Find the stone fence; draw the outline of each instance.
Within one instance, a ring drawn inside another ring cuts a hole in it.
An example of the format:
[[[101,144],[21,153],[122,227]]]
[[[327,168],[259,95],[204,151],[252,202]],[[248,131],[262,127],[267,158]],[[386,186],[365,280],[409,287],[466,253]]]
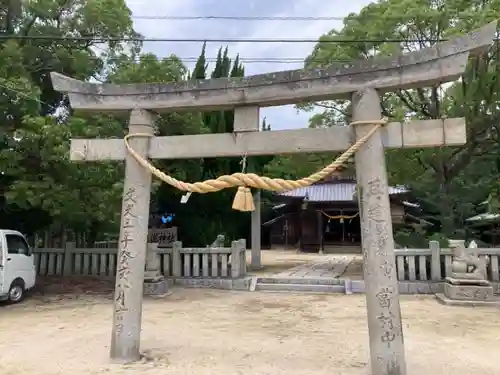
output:
[[[161,273],[167,278],[238,278],[246,275],[246,257],[245,253],[246,245],[245,240],[233,241],[231,248],[183,248],[181,242],[174,242],[172,248],[166,248],[158,247],[158,244],[149,244],[149,250],[158,253]],[[91,276],[112,277],[116,275],[117,248],[76,248],[74,243],[68,242],[66,248],[37,248],[33,249],[38,274],[42,276]]]
[[[246,275],[245,240],[233,241],[231,248],[183,248],[181,242],[174,242],[171,248],[158,247],[158,244],[150,244],[150,249],[158,253],[161,272],[166,278],[238,278]],[[76,248],[73,243],[68,243],[66,248],[39,248],[33,249],[38,273],[39,275],[70,276],[103,276],[112,277],[116,275],[117,248]],[[440,248],[438,242],[431,241],[428,249],[395,249],[398,281],[406,281],[437,282],[450,275],[452,259],[451,248]],[[494,282],[498,282],[500,278],[499,266],[500,248],[478,248],[477,250],[488,279]]]
[[[428,249],[395,249],[397,275],[399,281],[441,281],[446,277],[451,275],[452,255],[452,248],[440,248],[438,241],[430,241]],[[500,248],[479,248],[475,249],[481,261],[484,273],[489,281],[498,282],[500,278],[499,269]]]

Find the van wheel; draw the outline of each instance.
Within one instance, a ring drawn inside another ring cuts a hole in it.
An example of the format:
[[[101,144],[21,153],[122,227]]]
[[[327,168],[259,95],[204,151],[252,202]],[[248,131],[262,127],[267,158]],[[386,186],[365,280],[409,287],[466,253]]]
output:
[[[24,282],[21,280],[15,280],[11,285],[9,291],[8,298],[8,302],[11,303],[17,303],[23,300],[25,293]]]

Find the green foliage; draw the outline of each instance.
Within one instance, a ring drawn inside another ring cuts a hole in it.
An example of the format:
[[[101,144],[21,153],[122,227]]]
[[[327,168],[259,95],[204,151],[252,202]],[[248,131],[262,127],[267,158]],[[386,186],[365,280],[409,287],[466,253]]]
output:
[[[427,219],[437,224],[435,228],[448,236],[454,236],[463,227],[465,218],[476,213],[476,205],[497,189],[500,174],[498,152],[498,110],[500,86],[500,77],[498,73],[498,44],[471,61],[461,82],[446,86],[437,86],[427,89],[403,90],[383,96],[383,114],[393,119],[418,118],[465,117],[468,125],[468,143],[462,148],[445,148],[406,150],[394,150],[387,153],[388,170],[391,183],[409,185],[424,209]],[[385,55],[408,52],[434,44],[438,40],[473,30],[500,17],[500,0],[474,1],[459,0],[448,2],[432,0],[384,0],[367,5],[357,14],[353,13],[344,19],[343,27],[323,35],[306,61],[306,67],[324,67],[336,61],[364,59],[374,55]],[[330,126],[350,121],[349,101],[319,102],[326,109],[323,113],[312,118],[311,126]],[[361,40],[353,43],[323,43],[336,39]],[[403,43],[387,43],[387,39],[403,40]],[[301,108],[310,109],[312,104],[303,104]]]
[[[0,221],[12,228],[22,228],[36,231],[50,224],[54,227],[84,232],[91,228],[95,230],[116,230],[121,197],[123,169],[121,164],[101,163],[95,165],[74,163],[69,161],[69,141],[71,137],[82,137],[123,136],[124,123],[104,116],[84,117],[73,117],[63,122],[63,116],[53,116],[62,99],[61,95],[53,91],[48,72],[55,70],[79,79],[85,79],[98,76],[103,70],[104,62],[96,57],[95,48],[96,42],[85,40],[59,40],[48,38],[35,40],[28,39],[4,40],[0,44],[1,135],[0,144],[0,184],[4,194]],[[28,36],[49,35],[56,37],[69,37],[120,38],[137,36],[133,29],[129,11],[123,0],[80,0],[63,3],[53,0],[34,0],[27,2],[12,2],[1,15],[5,33],[17,33]],[[110,42],[107,46],[110,54],[120,52],[124,46],[117,42]],[[26,224],[34,213],[41,219],[36,223]],[[3,214],[16,220],[4,220]],[[132,50],[139,45],[132,45]]]
[[[402,229],[396,230],[394,236],[394,240],[396,244],[403,248],[416,248],[425,249],[429,247],[429,241],[438,241],[441,248],[445,248],[449,247],[449,243],[447,238],[444,234],[440,233],[435,233],[429,236],[423,228],[413,228],[411,229]]]

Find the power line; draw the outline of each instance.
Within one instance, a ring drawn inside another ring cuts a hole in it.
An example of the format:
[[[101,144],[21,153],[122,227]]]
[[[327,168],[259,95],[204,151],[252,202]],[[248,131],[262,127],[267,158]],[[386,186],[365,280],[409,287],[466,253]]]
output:
[[[188,20],[223,20],[246,21],[343,21],[350,16],[341,17],[337,16],[216,16],[212,15],[202,16],[191,16],[169,15],[160,16],[156,15],[140,15],[136,16],[132,15],[131,18],[141,20],[177,20],[181,21]],[[377,20],[400,20],[402,17],[394,16],[385,16],[381,17],[377,17]],[[426,16],[424,17],[420,16],[413,19],[418,21],[425,20],[431,20],[436,17]],[[450,18],[457,19],[463,19],[465,20],[471,17],[457,15],[451,15]]]
[[[304,63],[307,58],[293,57],[285,57],[281,58],[277,57],[253,57],[245,58],[239,57],[239,63],[281,63],[285,64],[300,63]],[[137,58],[136,57],[136,61],[159,61],[170,58],[169,56],[165,57],[142,56]],[[120,61],[123,59],[120,57],[106,57],[94,56],[89,59],[94,60]],[[184,62],[194,62],[198,61],[199,57],[192,56],[190,57],[173,56],[177,57],[180,60]],[[352,62],[352,60],[328,60],[329,63],[343,63]],[[210,58],[205,58],[205,61],[209,63],[212,62],[217,62],[218,59],[216,57]],[[314,59],[307,61],[314,62],[324,62],[324,60]],[[74,56],[68,56],[65,58],[76,59],[80,57]],[[124,59],[126,62],[126,57]]]
[[[286,39],[270,38],[266,39],[254,38],[217,38],[213,39],[209,38],[123,38],[78,37],[47,35],[0,35],[0,40],[39,40],[97,42],[105,43],[106,42],[164,42],[177,43],[182,42],[186,43],[191,42],[201,43],[205,42],[210,43],[296,43],[338,43],[342,44],[353,43],[400,43],[405,42],[409,43],[430,42],[434,43],[446,41],[449,39],[358,39],[338,39],[320,40],[316,38],[310,39],[303,38],[293,39]]]
[[[259,21],[263,20],[274,21],[304,21],[337,20],[343,20],[347,17],[332,17],[324,16],[326,17],[304,16],[233,16],[174,16],[176,15],[171,16],[167,15],[163,16],[151,15],[142,15],[136,16],[132,15],[131,18],[135,19],[148,20],[225,20],[248,21]]]
[[[238,61],[245,64],[252,63],[293,64],[302,63],[306,63],[306,57],[243,57],[239,56]],[[151,56],[145,55],[137,56],[134,60],[136,63],[142,61],[159,61],[171,58],[176,58],[183,62],[196,62],[199,60],[199,56],[178,56],[174,54],[170,56]],[[98,56],[86,56],[87,59],[94,61],[113,61],[118,62],[122,61],[126,62],[132,60],[130,56],[116,57],[108,57],[104,55]],[[337,63],[352,63],[354,60],[344,59],[330,59],[326,62],[330,64]],[[210,63],[214,63],[218,61],[218,57],[205,57],[205,62]],[[62,59],[55,58],[55,60],[61,60],[68,59],[73,60],[86,57],[75,56],[66,56]],[[307,62],[325,63],[325,60],[321,59],[316,59],[307,59]],[[234,62],[235,56],[230,59]]]
[[[307,58],[264,58],[266,57],[258,58],[243,58],[239,57],[239,62],[243,64],[304,64],[306,59]],[[127,58],[98,56],[89,56],[88,58],[92,61],[114,62],[127,61]],[[161,57],[157,56],[155,57],[139,57],[134,60],[136,63],[142,61],[160,61],[170,58],[168,57]],[[199,57],[187,57],[175,56],[184,63],[198,62]],[[328,60],[328,64],[337,63],[349,63],[353,60]],[[206,58],[204,62],[211,63],[216,63],[218,58]],[[313,59],[307,61],[312,63],[316,62],[324,64],[325,60]],[[78,56],[66,56],[65,59],[78,59]],[[233,62],[236,59],[232,58]]]

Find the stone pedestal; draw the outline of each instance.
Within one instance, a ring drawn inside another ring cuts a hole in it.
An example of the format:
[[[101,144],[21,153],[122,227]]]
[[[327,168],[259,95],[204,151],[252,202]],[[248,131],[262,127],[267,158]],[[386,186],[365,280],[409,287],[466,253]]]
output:
[[[164,296],[168,294],[168,284],[166,280],[162,276],[160,279],[154,280],[145,280],[144,283],[143,290],[143,294],[146,296],[154,296],[159,297]]]
[[[444,289],[444,293],[435,294],[438,301],[447,305],[473,306],[490,305],[500,305],[500,299],[494,295],[493,286],[486,280],[459,279],[448,277],[445,280]]]
[[[446,282],[444,286],[444,293],[445,297],[454,300],[481,301],[492,300],[494,295],[493,292],[493,288],[490,284],[489,286],[483,285],[456,285]]]

